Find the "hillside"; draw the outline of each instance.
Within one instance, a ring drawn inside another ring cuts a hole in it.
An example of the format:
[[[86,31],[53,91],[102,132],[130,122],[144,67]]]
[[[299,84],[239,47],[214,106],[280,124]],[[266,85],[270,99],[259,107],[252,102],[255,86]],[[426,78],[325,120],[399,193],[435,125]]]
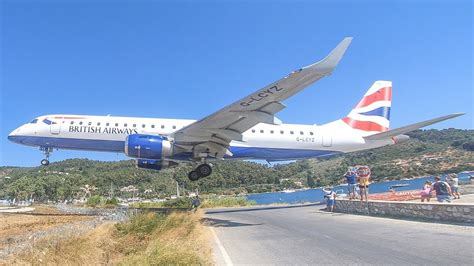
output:
[[[300,182],[304,186],[318,186],[330,184],[344,183],[342,177],[348,166],[359,164],[371,165],[374,180],[406,178],[474,169],[474,130],[447,129],[442,131],[437,130],[417,131],[410,134],[411,139],[407,142],[391,146],[324,159],[305,160],[271,166],[255,162],[225,161],[214,163],[214,171],[212,175],[197,182],[189,182],[186,176],[191,166],[181,166],[160,172],[135,168],[133,160],[114,162],[103,162],[84,159],[72,159],[53,163],[47,167],[18,168],[14,167],[0,167],[0,198],[33,199],[43,201],[50,200],[55,201],[83,197],[96,194],[108,196],[112,195],[126,197],[138,196],[147,198],[168,196],[176,193],[176,179],[182,188],[188,191],[198,189],[202,192],[219,193],[229,193],[269,191],[296,186],[294,182]]]

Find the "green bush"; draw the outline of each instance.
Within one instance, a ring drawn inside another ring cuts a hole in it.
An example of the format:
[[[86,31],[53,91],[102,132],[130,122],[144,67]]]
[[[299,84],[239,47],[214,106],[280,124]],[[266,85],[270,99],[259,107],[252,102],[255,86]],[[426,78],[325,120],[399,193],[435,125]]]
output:
[[[115,198],[108,199],[105,201],[105,205],[108,206],[117,206],[119,202],[118,203],[118,199],[114,197]]]
[[[96,207],[101,205],[105,202],[105,198],[101,196],[98,195],[92,196],[86,200],[88,201],[86,202],[87,206],[92,207]]]
[[[227,207],[239,207],[256,205],[256,201],[251,201],[244,197],[212,197],[214,198],[209,198],[204,200],[201,205],[202,208],[208,208]]]
[[[192,200],[191,198],[184,197],[180,197],[182,198],[173,199],[161,202],[140,203],[132,204],[132,207],[139,208],[191,208]]]
[[[134,234],[143,237],[152,233],[157,227],[160,224],[166,219],[165,215],[158,214],[151,212],[147,212],[149,213],[144,213],[135,215],[131,218],[129,222],[116,224],[117,230],[123,235],[130,234]]]
[[[191,198],[183,197],[179,198],[178,198],[166,201],[163,202],[163,207],[168,208],[191,208],[192,200]]]

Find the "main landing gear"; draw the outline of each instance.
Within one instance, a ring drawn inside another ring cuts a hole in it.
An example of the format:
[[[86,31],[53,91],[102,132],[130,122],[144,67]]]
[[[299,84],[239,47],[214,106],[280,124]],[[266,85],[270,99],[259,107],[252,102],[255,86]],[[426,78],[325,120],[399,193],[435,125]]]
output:
[[[196,169],[188,173],[188,178],[192,181],[196,181],[200,179],[201,178],[209,176],[212,172],[212,168],[211,165],[205,163],[200,165],[196,168]]]
[[[41,165],[44,166],[48,166],[50,162],[49,161],[50,154],[52,153],[53,149],[50,147],[40,147],[40,150],[44,153],[45,157],[45,159],[41,160]]]

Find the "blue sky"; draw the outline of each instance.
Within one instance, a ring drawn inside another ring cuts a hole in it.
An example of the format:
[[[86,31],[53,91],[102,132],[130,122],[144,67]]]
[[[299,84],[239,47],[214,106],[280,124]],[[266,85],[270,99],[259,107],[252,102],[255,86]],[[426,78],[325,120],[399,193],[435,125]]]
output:
[[[245,1],[117,1],[25,1],[2,0],[1,5],[1,95],[0,165],[34,166],[39,164],[42,154],[36,149],[11,143],[6,139],[9,131],[39,115],[56,113],[135,116],[198,119],[284,76],[293,70],[321,59],[345,36],[354,36],[353,43],[333,75],[322,80],[286,102],[288,107],[277,116],[284,122],[295,123],[321,124],[345,116],[375,80],[393,80],[393,101],[391,128],[455,112],[467,112],[462,117],[435,125],[434,128],[473,128],[473,42],[473,7],[471,1],[357,1],[263,1],[256,3]],[[69,158],[87,158],[105,160],[125,159],[125,155],[69,151],[59,151],[52,154],[53,161]]]

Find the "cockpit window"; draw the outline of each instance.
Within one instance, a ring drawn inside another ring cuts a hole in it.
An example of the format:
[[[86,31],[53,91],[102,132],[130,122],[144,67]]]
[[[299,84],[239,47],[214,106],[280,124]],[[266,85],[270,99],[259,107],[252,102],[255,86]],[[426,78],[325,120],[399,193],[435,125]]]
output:
[[[32,124],[36,124],[38,120],[39,119],[35,119],[30,122]]]

